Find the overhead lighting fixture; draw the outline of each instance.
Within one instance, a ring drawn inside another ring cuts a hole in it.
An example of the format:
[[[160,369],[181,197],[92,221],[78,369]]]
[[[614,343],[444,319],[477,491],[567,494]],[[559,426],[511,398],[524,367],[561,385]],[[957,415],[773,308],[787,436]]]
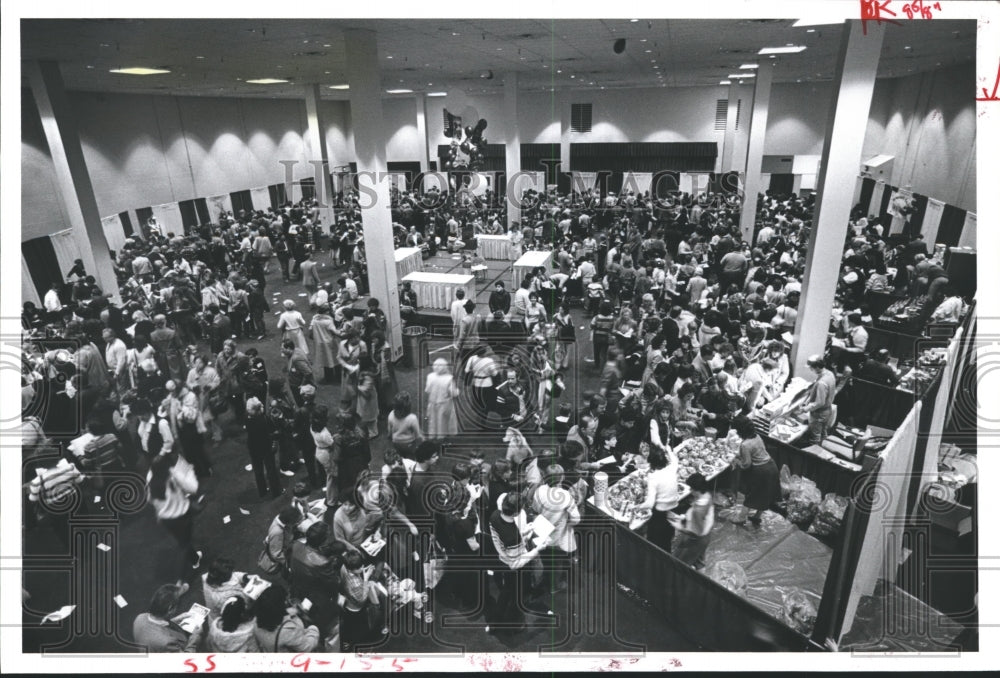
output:
[[[815,33],[816,31],[816,29],[812,28],[810,28],[805,32],[810,33]]]
[[[636,23],[640,21],[637,19],[632,19],[631,18],[630,23]]]
[[[259,79],[255,79],[245,80],[249,84],[260,84],[264,85],[271,84],[280,84],[290,82],[286,79],[270,78],[261,78]]]
[[[196,56],[195,58],[199,60],[202,60],[206,58],[203,56]]]
[[[745,64],[741,64],[739,68],[742,69],[758,69],[760,65],[751,63],[747,63]]]
[[[141,67],[129,67],[127,68],[110,69],[109,72],[118,74],[141,75],[150,75],[170,73],[171,71],[167,69],[161,69]]]
[[[333,85],[329,86],[329,89],[338,90],[348,90],[349,88],[349,84],[342,84],[338,85]]]
[[[428,92],[427,91],[426,96],[431,97],[442,97],[447,96],[447,92]]]
[[[804,51],[807,47],[806,46],[786,45],[787,46],[775,47],[766,47],[759,50],[758,55],[764,55],[796,53]]]
[[[389,55],[387,55],[386,59],[393,59],[393,56]]]
[[[731,79],[745,79],[754,78],[756,74],[748,73],[738,73],[734,74],[729,74],[727,77]]]
[[[413,89],[391,89],[386,91],[387,93],[392,94],[396,94],[413,93]]]
[[[832,18],[828,19],[800,19],[793,23],[791,27],[802,27],[824,25],[830,25],[843,23],[844,19],[842,18]]]
[[[732,81],[728,80],[722,80],[718,83],[721,85],[730,85]]]

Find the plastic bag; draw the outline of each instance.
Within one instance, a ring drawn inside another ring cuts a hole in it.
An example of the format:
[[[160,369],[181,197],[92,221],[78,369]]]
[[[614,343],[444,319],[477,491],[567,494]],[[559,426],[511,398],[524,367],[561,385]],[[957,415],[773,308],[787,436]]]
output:
[[[783,497],[787,497],[791,490],[792,478],[788,465],[782,465],[779,473],[780,485]]]
[[[789,495],[786,505],[788,521],[801,525],[808,524],[815,514],[819,504],[823,498],[821,493],[814,482],[808,479],[800,478],[798,484]]]
[[[707,568],[706,575],[729,590],[742,596],[746,597],[747,578],[744,569],[739,565],[731,561],[722,560],[714,563]]]
[[[848,505],[848,499],[829,492],[819,505],[814,519],[808,530],[809,534],[824,536],[835,535],[840,531],[842,521]]]
[[[788,625],[805,635],[810,635],[816,620],[817,612],[815,606],[808,596],[798,588],[792,588],[782,596],[782,620]]]
[[[734,524],[743,524],[747,521],[749,510],[744,506],[739,504],[729,507],[720,509],[718,512],[718,516],[720,520],[726,520]]]

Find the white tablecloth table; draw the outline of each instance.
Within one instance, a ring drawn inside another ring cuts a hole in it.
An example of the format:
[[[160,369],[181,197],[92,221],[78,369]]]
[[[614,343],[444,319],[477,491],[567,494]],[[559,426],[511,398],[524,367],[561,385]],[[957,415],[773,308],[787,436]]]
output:
[[[402,278],[411,273],[422,270],[422,250],[418,247],[410,247],[408,248],[401,248],[394,251],[394,255],[396,267],[397,278]]]
[[[541,266],[547,269],[550,267],[552,259],[552,251],[528,251],[521,256],[512,266],[512,290],[515,291],[520,288],[522,280],[537,267]]]
[[[485,259],[494,260],[509,260],[511,243],[508,235],[476,235],[478,253]]]
[[[455,298],[455,291],[460,288],[465,290],[465,299],[474,299],[476,293],[474,276],[466,274],[446,274],[423,272],[412,272],[401,279],[405,282],[409,282],[417,297],[417,303],[420,308],[429,308],[445,310],[449,310],[451,303]]]

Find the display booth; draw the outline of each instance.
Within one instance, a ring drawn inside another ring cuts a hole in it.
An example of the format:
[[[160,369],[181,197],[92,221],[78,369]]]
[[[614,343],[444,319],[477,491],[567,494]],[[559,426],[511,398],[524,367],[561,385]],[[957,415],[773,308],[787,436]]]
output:
[[[863,425],[871,428],[875,419],[886,425],[876,429],[889,440],[876,449],[864,451],[856,463],[822,451],[817,445],[803,449],[769,436],[763,437],[768,452],[779,467],[812,482],[825,499],[831,492],[843,498],[843,516],[836,534],[813,533],[817,518],[808,530],[789,521],[794,517],[790,501],[781,512],[765,511],[760,527],[741,522],[734,511],[718,502],[703,570],[696,570],[646,539],[642,521],[590,498],[586,513],[612,535],[615,580],[662,615],[689,639],[710,650],[727,651],[888,650],[939,650],[950,647],[964,627],[896,583],[896,564],[904,560],[903,532],[918,500],[937,479],[941,434],[954,382],[958,379],[965,328],[975,319],[972,309],[950,340],[930,340],[936,349],[943,346],[947,356],[929,384],[881,411],[872,410]],[[867,392],[870,405],[893,389],[863,383],[853,385],[855,395]],[[730,470],[713,476],[717,492],[731,485]],[[925,350],[913,336],[893,340]],[[737,577],[719,576],[727,567],[739,573]]]

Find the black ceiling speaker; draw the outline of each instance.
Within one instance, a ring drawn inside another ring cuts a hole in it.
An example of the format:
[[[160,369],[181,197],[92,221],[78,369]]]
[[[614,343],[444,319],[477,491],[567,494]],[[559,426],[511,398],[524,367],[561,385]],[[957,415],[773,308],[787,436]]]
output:
[[[613,51],[617,54],[621,54],[625,51],[626,47],[626,38],[620,38],[615,41],[613,45]]]

